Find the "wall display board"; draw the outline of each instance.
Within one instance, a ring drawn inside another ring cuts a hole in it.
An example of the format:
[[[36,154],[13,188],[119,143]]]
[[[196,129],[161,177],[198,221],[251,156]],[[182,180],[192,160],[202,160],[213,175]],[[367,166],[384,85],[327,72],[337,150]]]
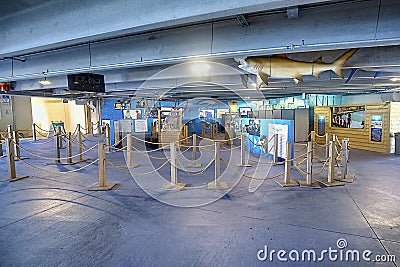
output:
[[[268,131],[268,136],[271,137],[275,135],[273,134],[278,134],[278,157],[286,159],[287,158],[286,151],[286,142],[287,144],[289,131],[288,125],[276,124],[269,124]],[[269,152],[272,148],[274,144],[274,142],[269,142],[268,145],[268,150]]]
[[[331,108],[332,116],[331,127],[348,128],[357,128],[362,129],[364,128],[365,120],[365,106],[341,106],[339,107],[333,107]]]
[[[317,134],[321,136],[325,135],[325,127],[326,123],[325,116],[323,116],[319,115],[318,118],[318,129]]]
[[[249,116],[249,115],[252,111],[251,107],[239,107],[239,112],[241,117],[245,117]]]
[[[235,128],[234,128],[236,135],[241,132],[245,132],[248,138],[246,141],[246,145],[249,149],[251,153],[264,156],[272,157],[272,152],[271,148],[274,142],[273,139],[268,145],[268,141],[277,133],[279,138],[278,143],[279,146],[278,151],[278,158],[286,158],[286,143],[294,141],[294,120],[284,120],[262,119],[256,119],[242,118],[240,119],[234,119]],[[292,150],[292,155],[293,157],[294,150]]]
[[[2,101],[3,105],[10,105],[10,96],[8,95],[2,95]]]
[[[148,132],[148,124],[146,119],[138,119],[134,120],[134,127],[135,133],[144,133]]]
[[[382,142],[382,115],[372,115],[371,120],[370,134],[371,134],[370,140],[374,142]]]
[[[206,118],[210,118],[208,119],[214,118],[214,110],[212,109],[208,109],[206,110],[200,110],[199,117],[199,118],[203,119]]]

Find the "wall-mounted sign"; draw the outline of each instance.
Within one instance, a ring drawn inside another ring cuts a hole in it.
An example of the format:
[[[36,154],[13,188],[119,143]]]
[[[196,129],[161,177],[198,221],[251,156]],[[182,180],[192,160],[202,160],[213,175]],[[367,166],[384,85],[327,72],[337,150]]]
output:
[[[287,159],[286,150],[286,143],[288,139],[289,130],[288,125],[274,124],[273,125],[272,123],[268,125],[268,138],[270,138],[275,135],[273,134],[278,134],[278,157]],[[271,150],[274,143],[274,142],[269,142],[268,145],[268,151],[273,151]]]
[[[115,108],[115,110],[123,110],[128,109],[129,111],[130,107],[130,103],[119,102],[115,102],[114,106]]]
[[[376,142],[382,142],[382,115],[373,115],[371,119],[371,141]]]
[[[8,95],[2,95],[2,101],[3,105],[10,105],[10,96]]]
[[[135,120],[135,132],[138,133],[143,133],[148,131],[147,120],[145,119],[141,120],[143,119],[139,119]]]

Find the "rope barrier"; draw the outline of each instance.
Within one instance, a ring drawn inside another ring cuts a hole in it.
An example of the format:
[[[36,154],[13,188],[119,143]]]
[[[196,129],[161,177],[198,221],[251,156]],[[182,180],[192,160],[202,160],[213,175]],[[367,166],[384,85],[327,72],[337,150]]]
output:
[[[110,161],[106,159],[105,161],[110,165],[116,169],[127,174],[131,174],[137,176],[142,176],[150,174],[156,172],[165,166],[170,161],[167,161],[164,163],[159,167],[149,172],[145,173],[137,173],[127,172],[127,171],[122,169]]]
[[[36,124],[35,123],[35,127],[36,127],[42,131],[44,132],[48,132],[49,133],[53,131],[51,130],[46,130],[42,128]]]
[[[178,165],[180,165],[180,166],[185,173],[191,176],[197,176],[203,173],[211,166],[214,161],[214,159],[210,161],[207,165],[207,166],[203,167],[205,168],[198,172],[192,172],[187,170],[179,160],[180,159],[176,158]]]
[[[156,159],[159,160],[164,160],[169,158],[166,157],[158,157],[146,154],[147,153],[140,151],[142,150],[139,150],[133,146],[132,148],[136,151],[139,152],[139,153],[144,155],[150,158]]]
[[[20,158],[18,158],[22,163],[27,165],[33,168],[34,169],[44,172],[54,174],[63,174],[77,172],[90,166],[99,161],[99,159],[97,159],[86,165],[77,169],[72,170],[63,172],[51,171],[38,167],[35,166],[31,164],[25,160]]]
[[[83,152],[76,155],[70,156],[72,157],[56,158],[52,158],[39,155],[35,153],[31,152],[17,144],[14,143],[15,145],[24,151],[31,155],[42,159],[51,160],[64,160],[74,158],[82,155],[92,150],[96,147],[99,145],[97,144],[88,149]]]
[[[229,168],[233,170],[237,173],[243,177],[255,180],[263,180],[263,181],[267,180],[271,180],[279,177],[285,174],[285,172],[280,173],[271,177],[263,178],[257,177],[253,177],[240,172],[234,167],[232,167],[229,163],[222,159],[220,160]]]

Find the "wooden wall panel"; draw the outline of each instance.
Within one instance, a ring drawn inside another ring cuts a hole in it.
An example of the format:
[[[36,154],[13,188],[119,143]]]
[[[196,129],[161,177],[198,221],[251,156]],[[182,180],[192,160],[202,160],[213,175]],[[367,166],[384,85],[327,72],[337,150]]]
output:
[[[314,116],[315,120],[314,124],[314,128],[317,133],[318,126],[318,116],[325,116],[326,120],[326,124],[325,126],[326,132],[337,135],[340,142],[344,138],[350,138],[350,147],[360,149],[386,153],[390,153],[390,115],[391,103],[376,103],[378,104],[358,105],[348,105],[351,106],[366,106],[365,115],[364,129],[339,128],[335,127],[331,127],[331,107],[325,106],[316,106],[314,109]],[[373,115],[382,115],[382,142],[373,142],[370,135],[371,119]],[[317,141],[323,143],[325,139],[317,136]]]

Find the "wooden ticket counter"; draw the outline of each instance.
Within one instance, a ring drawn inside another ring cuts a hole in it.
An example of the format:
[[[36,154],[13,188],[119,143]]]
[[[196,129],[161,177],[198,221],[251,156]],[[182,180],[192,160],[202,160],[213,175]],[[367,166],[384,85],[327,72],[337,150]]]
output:
[[[336,106],[316,106],[314,109],[314,129],[317,134],[317,141],[322,143],[325,142],[325,137],[318,137],[327,133],[336,134],[340,141],[344,138],[350,138],[350,144],[352,148],[387,153],[394,153],[395,148],[394,137],[394,132],[400,132],[400,102],[383,102],[385,103],[367,104],[355,104]]]

